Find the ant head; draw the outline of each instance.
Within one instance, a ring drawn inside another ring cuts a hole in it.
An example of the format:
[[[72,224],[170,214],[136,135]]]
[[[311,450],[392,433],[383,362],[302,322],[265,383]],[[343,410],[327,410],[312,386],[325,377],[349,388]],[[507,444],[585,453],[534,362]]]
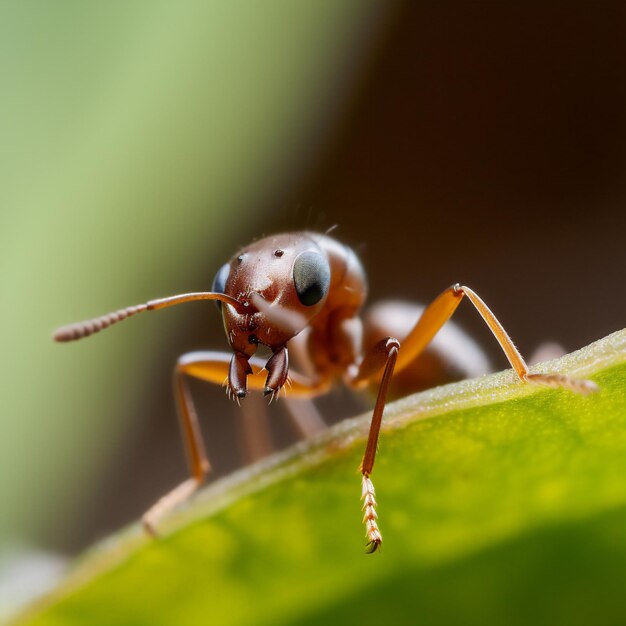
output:
[[[275,352],[306,327],[323,306],[330,286],[330,267],[326,257],[314,240],[306,233],[293,233],[268,237],[257,241],[239,251],[234,257],[217,272],[212,290],[234,297],[243,305],[244,312],[231,306],[218,305],[222,312],[227,337],[231,346],[235,351],[250,355],[254,354],[258,344],[264,344]]]

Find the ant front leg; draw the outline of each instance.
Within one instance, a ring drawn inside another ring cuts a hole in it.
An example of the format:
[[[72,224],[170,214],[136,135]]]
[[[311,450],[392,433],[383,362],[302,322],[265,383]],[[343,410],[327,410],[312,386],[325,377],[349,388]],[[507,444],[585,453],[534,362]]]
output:
[[[202,363],[209,365],[206,360],[201,361],[195,358],[193,352],[180,357],[176,365],[174,373],[174,389],[178,411],[181,422],[183,437],[189,465],[191,477],[158,500],[142,517],[143,526],[148,533],[155,536],[157,524],[166,513],[188,499],[204,481],[210,467],[200,429],[197,416],[185,377],[187,375],[193,375],[194,367],[198,367]],[[217,375],[221,375],[220,384],[229,370],[230,355],[215,353],[209,369]]]
[[[227,394],[238,401],[247,394],[247,375],[253,373],[252,367],[244,355],[237,353],[233,354],[216,352],[192,352],[181,356],[176,365],[174,373],[174,388],[178,411],[181,421],[184,442],[190,469],[191,477],[158,500],[142,517],[143,526],[149,534],[156,535],[156,526],[163,516],[190,497],[201,485],[210,469],[194,405],[187,384],[186,377],[190,376],[221,385],[228,379]]]
[[[262,373],[268,365],[259,359],[254,357],[242,363],[240,357],[231,353],[201,351],[188,353],[180,357],[177,363],[174,376],[175,391],[190,468],[191,477],[157,501],[143,516],[143,526],[150,534],[155,535],[158,522],[171,510],[188,499],[204,481],[210,466],[206,454],[194,406],[187,386],[186,377],[191,377],[222,386],[226,380],[230,381],[227,388],[230,397],[238,400],[244,397],[248,390],[276,393],[280,388],[273,386],[278,384],[282,385],[286,376],[287,356],[286,351],[269,365],[270,374],[267,379]],[[296,372],[292,372],[290,376],[291,393],[295,397],[307,398],[317,396],[326,391],[330,384],[330,380],[321,380],[313,384]]]
[[[382,536],[377,524],[375,490],[370,477],[373,470],[387,394],[390,382],[398,356],[400,345],[397,339],[390,337],[377,343],[365,356],[356,375],[349,383],[353,386],[359,386],[375,376],[384,368],[383,374],[379,384],[378,392],[374,408],[365,452],[359,470],[362,474],[362,495],[364,515],[363,521],[366,525],[366,534],[368,541],[367,553],[372,553],[378,550],[382,542]]]

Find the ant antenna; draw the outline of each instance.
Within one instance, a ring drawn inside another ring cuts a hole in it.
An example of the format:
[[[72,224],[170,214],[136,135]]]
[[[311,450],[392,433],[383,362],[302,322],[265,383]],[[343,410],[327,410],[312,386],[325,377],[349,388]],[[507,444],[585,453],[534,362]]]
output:
[[[234,307],[238,312],[242,313],[246,312],[245,304],[234,298],[223,293],[209,292],[195,292],[193,293],[181,294],[153,300],[137,305],[127,307],[104,315],[99,317],[61,327],[54,332],[53,339],[58,342],[69,342],[87,337],[123,320],[145,311],[156,310],[183,303],[200,300],[218,300]]]

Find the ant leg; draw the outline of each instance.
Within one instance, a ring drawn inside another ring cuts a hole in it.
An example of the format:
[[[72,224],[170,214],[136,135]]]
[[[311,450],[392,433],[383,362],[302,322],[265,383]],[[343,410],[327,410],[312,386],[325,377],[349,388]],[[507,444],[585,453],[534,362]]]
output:
[[[250,464],[272,453],[275,448],[269,426],[268,408],[262,397],[255,394],[250,394],[242,405],[242,411],[238,423],[246,464]],[[293,398],[287,395],[281,400],[297,436],[309,440],[325,430],[327,426],[311,399],[307,398]]]
[[[452,321],[448,321],[419,356],[406,368],[401,372],[395,371],[389,390],[389,398],[405,397],[411,394],[443,384],[480,376],[491,370],[490,362],[480,345]],[[404,349],[404,340],[409,334],[426,307],[404,301],[391,300],[377,302],[366,310],[363,316],[364,340],[364,353],[378,341],[389,336],[397,337]],[[369,386],[375,391],[377,387],[376,379],[370,381]]]
[[[310,399],[304,398],[292,398],[288,395],[284,400],[285,406],[289,417],[298,434],[306,439],[310,439],[322,432],[328,427],[314,404]]]
[[[523,358],[496,317],[478,295],[470,289],[457,284],[446,290],[427,307],[418,321],[403,342],[403,349],[399,353],[399,342],[391,338],[382,341],[375,345],[366,356],[361,364],[358,374],[349,382],[354,386],[359,386],[370,380],[377,380],[381,368],[385,365],[384,373],[380,379],[378,394],[370,428],[366,449],[360,469],[363,475],[362,497],[365,511],[364,521],[367,527],[367,535],[369,542],[368,552],[377,551],[382,539],[376,523],[376,505],[374,488],[370,478],[374,463],[387,390],[394,368],[398,372],[406,368],[414,362],[445,323],[449,320],[464,296],[468,297],[489,327],[520,379],[524,382],[556,387],[562,387],[578,393],[587,394],[596,390],[597,386],[591,381],[575,379],[561,374],[531,374]]]
[[[238,437],[243,454],[244,465],[251,464],[272,453],[275,449],[272,439],[270,428],[267,404],[260,395],[250,393],[243,403],[236,419]]]
[[[555,387],[565,388],[578,393],[587,394],[597,390],[597,386],[591,381],[575,379],[561,374],[531,374],[524,360],[507,333],[492,312],[477,294],[468,287],[455,284],[437,297],[425,310],[420,318],[407,337],[403,340],[403,351],[397,363],[398,372],[407,367],[416,359],[458,307],[463,297],[467,296],[489,327],[519,378],[524,382]]]
[[[227,380],[232,354],[221,352],[191,352],[180,357],[176,366],[174,378],[176,395],[191,473],[191,477],[157,501],[142,517],[144,527],[150,534],[155,535],[158,522],[168,512],[189,498],[203,482],[210,467],[206,454],[193,403],[184,377],[188,376],[221,385]],[[324,392],[329,387],[329,381],[324,380],[314,384],[294,371],[289,375],[292,382],[291,393],[297,397],[312,397]],[[253,372],[248,378],[248,388],[252,390],[265,390],[265,378],[262,373],[264,362],[256,357],[249,360]]]
[[[400,345],[397,339],[390,337],[377,343],[365,356],[356,375],[349,383],[354,386],[358,386],[373,377],[384,367],[373,412],[366,448],[359,470],[362,474],[362,494],[364,514],[363,521],[366,525],[366,534],[368,541],[367,553],[372,553],[379,549],[382,542],[382,537],[376,521],[377,517],[376,509],[375,490],[370,478],[374,465],[388,388],[398,356]]]
[[[142,522],[145,529],[151,535],[156,535],[156,526],[159,521],[167,512],[186,500],[191,496],[204,481],[206,474],[210,469],[194,405],[185,380],[186,368],[184,361],[187,355],[183,355],[177,363],[174,372],[174,388],[178,412],[180,417],[185,447],[187,454],[191,477],[159,499],[142,517]],[[228,368],[229,360],[229,355],[225,355],[224,365]]]
[[[324,431],[327,426],[313,402],[309,399],[303,398],[292,398],[288,384],[284,401],[289,418],[298,436],[309,439]],[[308,327],[289,341],[289,356],[290,362],[297,370],[310,378],[314,378],[320,370],[316,368],[311,358],[310,340],[311,328]]]

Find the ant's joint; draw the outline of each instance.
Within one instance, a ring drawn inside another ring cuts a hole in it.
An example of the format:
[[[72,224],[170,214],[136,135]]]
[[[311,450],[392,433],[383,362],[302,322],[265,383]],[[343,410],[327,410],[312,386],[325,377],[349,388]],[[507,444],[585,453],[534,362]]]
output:
[[[452,289],[455,295],[458,295],[462,293],[462,288],[460,284],[461,283],[454,283],[456,284],[452,285]]]
[[[385,347],[387,351],[389,351],[393,348],[395,348],[399,350],[400,346],[400,342],[395,338],[394,337],[390,337],[387,341]]]

